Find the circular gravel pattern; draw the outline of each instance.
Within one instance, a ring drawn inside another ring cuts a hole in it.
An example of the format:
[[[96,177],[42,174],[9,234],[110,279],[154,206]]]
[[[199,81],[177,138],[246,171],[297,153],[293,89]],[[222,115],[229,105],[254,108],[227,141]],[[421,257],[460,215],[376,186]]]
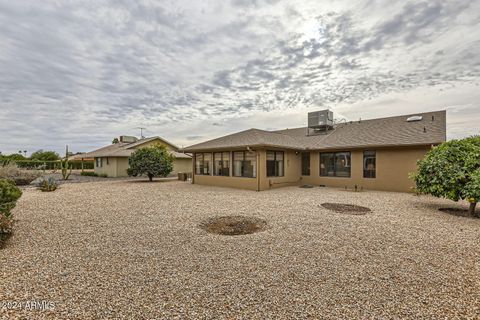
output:
[[[371,211],[371,209],[363,206],[349,204],[339,203],[322,203],[321,206],[327,209],[335,212],[340,213],[355,215],[365,215],[366,213]]]
[[[316,203],[341,202],[346,194],[330,188],[301,189],[295,186],[260,192],[195,185],[177,181],[151,184],[104,180],[105,182],[67,183],[51,194],[27,188],[14,210],[16,221],[14,234],[0,251],[0,302],[40,300],[54,303],[55,308],[43,311],[23,310],[0,310],[0,318],[9,319],[259,319],[479,319],[480,310],[480,220],[448,215],[437,211],[442,207],[467,207],[449,201],[408,194],[369,191],[348,194],[348,203],[369,207],[373,211],[361,219],[345,219],[345,215],[331,214]],[[268,230],[244,236],[214,236],[197,227],[199,223],[211,217],[232,215],[252,216],[268,221]]]
[[[265,220],[253,217],[237,216],[225,216],[223,217],[216,217],[208,219],[201,224],[200,223],[200,227],[209,233],[231,236],[240,235],[245,235],[255,233],[264,230],[267,224]]]

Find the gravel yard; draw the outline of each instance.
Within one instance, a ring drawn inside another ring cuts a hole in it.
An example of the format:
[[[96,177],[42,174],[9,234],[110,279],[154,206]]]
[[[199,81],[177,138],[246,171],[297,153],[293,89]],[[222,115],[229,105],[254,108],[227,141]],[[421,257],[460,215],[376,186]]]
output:
[[[65,184],[51,194],[27,188],[14,211],[16,230],[0,254],[0,317],[94,319],[102,318],[147,319],[176,317],[181,318],[259,318],[361,318],[480,318],[480,220],[450,215],[440,212],[437,208],[461,206],[448,201],[408,194],[380,192],[343,192],[333,189],[288,187],[270,191],[258,192],[202,186],[176,181],[150,183],[124,180]],[[249,235],[229,236],[211,234],[200,228],[201,223],[210,218],[231,215],[256,217],[267,221],[266,230]],[[321,204],[341,202],[371,208],[365,215],[342,214],[325,209]],[[55,307],[42,311],[11,305],[4,307],[7,302],[25,303],[32,300],[52,302]]]

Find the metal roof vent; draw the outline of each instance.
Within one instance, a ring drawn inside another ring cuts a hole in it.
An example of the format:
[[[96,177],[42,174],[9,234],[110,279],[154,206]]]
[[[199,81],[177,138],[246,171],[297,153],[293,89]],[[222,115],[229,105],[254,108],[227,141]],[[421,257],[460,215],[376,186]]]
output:
[[[328,129],[332,128],[334,123],[333,112],[327,109],[327,110],[318,111],[314,112],[309,112],[308,115],[308,127],[314,129]]]
[[[139,140],[136,137],[132,136],[126,136],[122,135],[121,137],[120,135],[120,142],[129,143],[133,143]]]
[[[411,116],[407,118],[407,122],[411,122],[420,121],[424,118],[422,117],[424,116],[418,115],[414,116]]]

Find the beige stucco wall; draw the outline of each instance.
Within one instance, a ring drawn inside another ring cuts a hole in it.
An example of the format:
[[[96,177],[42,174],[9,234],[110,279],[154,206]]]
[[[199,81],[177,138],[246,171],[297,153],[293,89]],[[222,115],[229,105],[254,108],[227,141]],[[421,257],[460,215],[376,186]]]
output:
[[[259,167],[260,171],[260,190],[264,190],[286,186],[292,185],[296,185],[300,183],[301,163],[301,156],[300,152],[280,150],[278,148],[277,151],[284,151],[284,177],[267,177],[266,170],[266,150],[259,151],[261,164]],[[276,149],[268,149],[269,150],[275,151]]]
[[[113,157],[103,157],[103,163],[102,167],[97,167],[97,158],[95,158],[94,165],[94,172],[97,174],[107,174],[109,178],[110,177],[116,177],[117,175],[117,158]]]
[[[152,146],[159,145],[165,146],[167,150],[173,151],[177,151],[178,150],[171,145],[164,142],[159,139],[158,139],[140,145],[135,148],[141,148],[148,147]]]
[[[319,172],[319,151],[312,151],[310,157],[310,176],[301,176],[301,153],[299,152],[285,150],[284,177],[266,177],[266,150],[257,150],[258,178],[229,177],[194,175],[194,184],[212,185],[253,190],[266,190],[283,186],[304,184],[323,185],[329,187],[352,188],[356,185],[360,188],[374,190],[410,192],[415,183],[408,177],[410,173],[416,171],[416,161],[423,158],[430,148],[429,146],[407,148],[371,149],[376,151],[376,178],[363,178],[363,150],[337,150],[339,151],[351,151],[351,178],[333,177],[320,177]]]
[[[117,177],[121,177],[128,176],[127,172],[128,166],[129,168],[128,158],[126,157],[117,158],[117,168],[116,175]]]
[[[214,176],[199,175],[195,175],[194,180],[194,184],[208,185],[226,187],[231,187],[235,188],[253,190],[257,190],[257,178],[236,177]]]
[[[173,171],[171,174],[172,176],[177,174],[178,173],[182,172],[185,173],[191,173],[192,171],[192,159],[176,158],[178,159],[175,159],[173,164],[174,166]]]
[[[363,178],[363,150],[357,150],[351,151],[351,161],[352,165],[350,178],[334,177],[321,177],[319,174],[319,151],[311,152],[311,172],[310,176],[302,176],[302,183],[316,185],[324,185],[328,187],[352,188],[356,185],[360,188],[367,189],[388,191],[411,192],[414,185],[413,181],[409,177],[409,173],[416,171],[416,164],[417,160],[422,159],[431,147],[422,147],[418,148],[372,149],[376,151],[376,178]]]
[[[95,162],[94,172],[98,174],[106,174],[110,177],[124,177],[128,176],[127,171],[129,166],[127,157],[108,157],[108,165],[106,156],[103,159],[103,167],[96,167],[96,159]],[[175,176],[179,172],[184,172],[188,173],[192,172],[192,159],[176,158],[178,159],[174,159],[173,166],[174,164],[174,171],[169,176]]]

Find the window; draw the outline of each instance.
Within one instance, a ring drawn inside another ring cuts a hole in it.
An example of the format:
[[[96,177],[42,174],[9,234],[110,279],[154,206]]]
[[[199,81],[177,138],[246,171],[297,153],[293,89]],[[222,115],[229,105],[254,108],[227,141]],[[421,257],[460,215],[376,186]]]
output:
[[[256,178],[256,155],[257,154],[243,151],[238,152],[233,152],[233,176],[240,177],[245,177]]]
[[[302,175],[307,176],[311,175],[310,174],[310,153],[308,152],[303,152],[301,155],[301,165]]]
[[[267,151],[267,162],[266,160],[267,176],[270,177],[279,177],[284,176],[284,152],[282,151]]]
[[[196,153],[195,156],[195,165],[196,169],[195,170],[195,174],[200,175],[210,175],[210,171],[211,153]]]
[[[103,167],[103,158],[95,158],[96,162],[96,166],[97,168],[102,167]]]
[[[351,156],[350,152],[338,152],[336,153],[320,153],[320,176],[343,177],[351,177]]]
[[[376,152],[374,151],[364,151],[363,156],[363,177],[366,178],[376,178]]]
[[[321,153],[320,156],[320,175],[323,176],[335,176],[335,168],[334,163],[335,165],[334,157],[334,153]]]
[[[229,171],[230,165],[230,153],[228,152],[217,152],[219,153],[214,153],[214,170],[213,174],[216,176],[228,176],[230,175]]]

